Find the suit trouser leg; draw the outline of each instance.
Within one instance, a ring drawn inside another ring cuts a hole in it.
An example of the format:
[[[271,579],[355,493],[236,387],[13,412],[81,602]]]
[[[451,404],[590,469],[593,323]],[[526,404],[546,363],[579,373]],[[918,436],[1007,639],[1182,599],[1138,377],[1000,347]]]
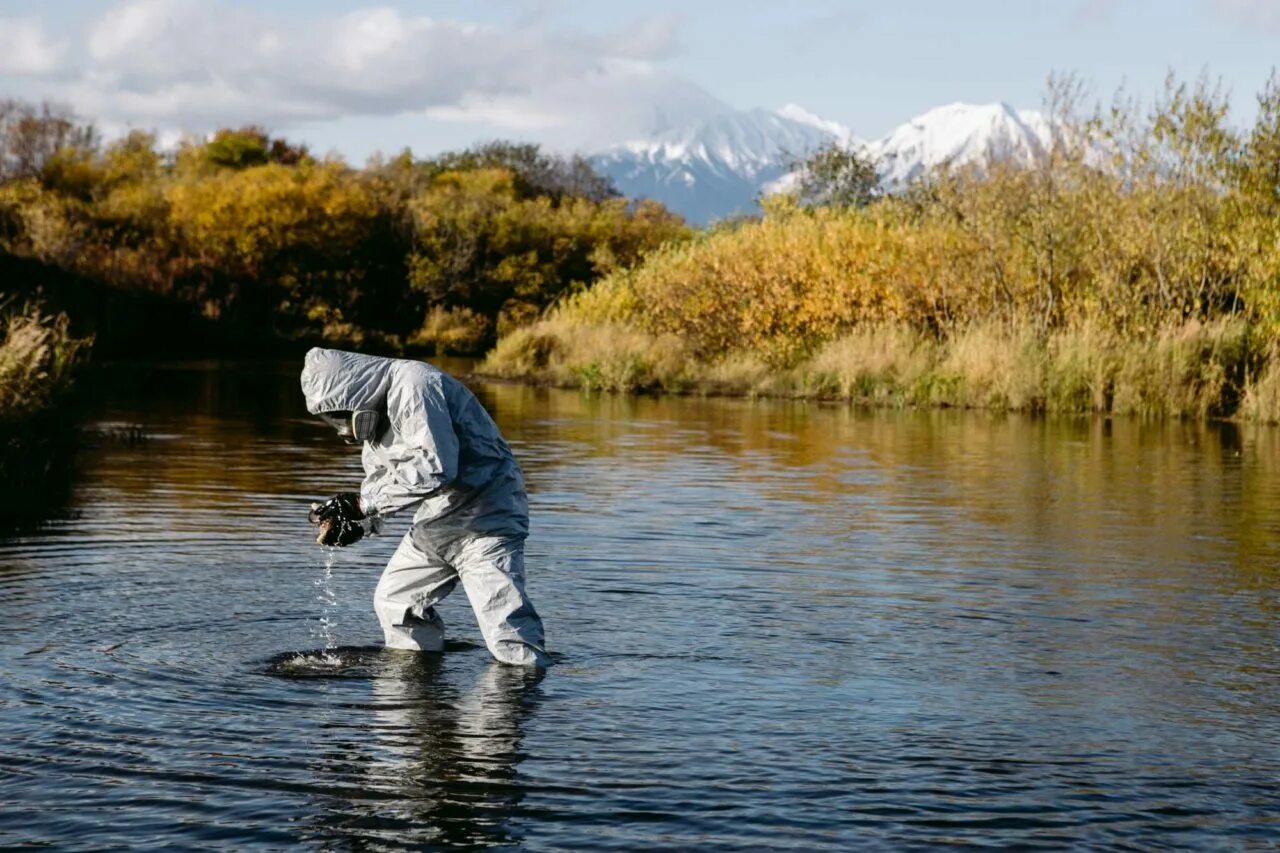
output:
[[[464,538],[450,558],[460,578],[490,652],[499,661],[506,664],[547,666],[551,662],[546,652],[543,624],[524,588],[524,537],[482,535]]]
[[[444,644],[444,623],[433,607],[453,590],[459,580],[457,571],[440,556],[417,546],[410,532],[405,535],[380,578],[375,594],[375,609],[383,629],[387,648],[441,652]]]

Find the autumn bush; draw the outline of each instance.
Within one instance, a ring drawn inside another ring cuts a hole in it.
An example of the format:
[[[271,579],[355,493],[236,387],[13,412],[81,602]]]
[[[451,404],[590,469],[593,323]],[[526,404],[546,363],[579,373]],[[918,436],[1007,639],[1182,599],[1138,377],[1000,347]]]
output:
[[[652,329],[684,335],[705,356],[748,347],[780,367],[794,363],[851,327],[896,322],[943,337],[977,324],[1029,325],[1039,334],[1088,322],[1140,337],[1171,323],[1238,313],[1270,322],[1276,224],[1275,212],[1250,197],[1257,141],[1280,116],[1274,109],[1262,109],[1254,135],[1234,137],[1225,122],[1226,102],[1204,88],[1172,87],[1166,101],[1135,131],[1131,113],[1118,113],[1108,122],[1059,114],[1056,144],[1033,166],[999,160],[933,173],[905,194],[863,205],[809,206],[785,197],[766,201],[763,218],[652,254],[628,280],[640,307],[639,318]]]
[[[431,304],[449,309],[466,308],[497,321],[500,331],[526,324],[553,300],[584,288],[609,273],[636,263],[646,250],[683,237],[686,231],[680,220],[652,201],[632,204],[621,198],[592,199],[567,195],[557,202],[552,196],[522,194],[517,176],[508,170],[487,168],[464,172],[448,171],[435,174],[407,204],[412,228],[412,245],[408,261],[408,284]]]

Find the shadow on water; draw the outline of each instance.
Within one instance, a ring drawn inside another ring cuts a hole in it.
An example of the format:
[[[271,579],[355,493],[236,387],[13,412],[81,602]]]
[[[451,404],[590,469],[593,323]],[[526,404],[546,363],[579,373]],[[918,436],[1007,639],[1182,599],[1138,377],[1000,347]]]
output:
[[[0,537],[29,533],[37,529],[44,523],[67,515],[67,505],[72,495],[80,440],[75,426],[62,420],[60,415],[51,415],[18,425],[0,425]]]

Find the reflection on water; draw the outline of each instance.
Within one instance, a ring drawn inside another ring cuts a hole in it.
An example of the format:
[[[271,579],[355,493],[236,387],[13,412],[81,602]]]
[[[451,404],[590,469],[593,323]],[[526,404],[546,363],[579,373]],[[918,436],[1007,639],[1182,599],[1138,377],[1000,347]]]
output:
[[[539,674],[491,663],[479,668],[473,684],[436,685],[442,667],[438,656],[383,655],[388,673],[373,682],[372,716],[347,742],[333,745],[334,755],[342,754],[342,762],[327,761],[325,766],[360,767],[364,776],[360,788],[381,793],[352,810],[346,802],[322,811],[316,820],[318,837],[342,839],[366,827],[376,827],[376,833],[361,833],[363,838],[393,844],[411,839],[416,844],[471,846],[507,844],[520,840],[519,828],[507,821],[524,797],[515,772],[521,758],[522,721],[534,707]],[[341,784],[344,773],[333,781]]]
[[[536,705],[542,672],[490,663],[476,668],[473,683],[446,671],[441,656],[394,653],[373,647],[345,648],[282,656],[268,667],[273,674],[287,678],[342,678],[366,681],[371,695],[364,714],[345,729],[333,730],[312,764],[317,795],[307,812],[313,815],[298,839],[330,843],[355,838],[387,846],[418,845],[476,847],[506,845],[520,841],[519,828],[507,820],[524,797],[515,771],[524,756],[521,750],[523,720]],[[357,797],[328,795],[354,787],[361,792]]]
[[[544,677],[491,664],[461,596],[445,602],[456,634],[440,657],[382,651],[370,597],[394,535],[335,553],[328,567],[305,519],[308,501],[357,482],[359,460],[304,415],[294,365],[269,363],[118,367],[101,380],[98,424],[143,424],[146,441],[101,443],[83,455],[70,518],[0,544],[0,817],[0,847],[25,840],[64,848],[156,845],[582,848],[907,845],[950,840],[1022,845],[1241,846],[1280,839],[1280,630],[1280,431],[1230,425],[861,411],[793,403],[597,396],[497,384],[477,388],[524,463],[533,503],[528,579],[560,663]]]

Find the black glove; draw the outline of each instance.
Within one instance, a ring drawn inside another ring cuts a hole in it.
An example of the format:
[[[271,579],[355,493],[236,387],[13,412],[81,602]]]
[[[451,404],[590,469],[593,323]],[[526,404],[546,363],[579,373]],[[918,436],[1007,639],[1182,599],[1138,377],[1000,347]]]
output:
[[[346,546],[358,541],[365,535],[365,527],[362,523],[366,516],[359,506],[359,494],[347,492],[337,494],[321,504],[313,504],[308,516],[310,522],[319,526],[316,540],[318,544],[325,546]]]
[[[321,504],[313,504],[309,516],[309,521],[314,524],[334,518],[356,521],[361,520],[366,516],[360,508],[360,495],[349,491],[336,494]]]

